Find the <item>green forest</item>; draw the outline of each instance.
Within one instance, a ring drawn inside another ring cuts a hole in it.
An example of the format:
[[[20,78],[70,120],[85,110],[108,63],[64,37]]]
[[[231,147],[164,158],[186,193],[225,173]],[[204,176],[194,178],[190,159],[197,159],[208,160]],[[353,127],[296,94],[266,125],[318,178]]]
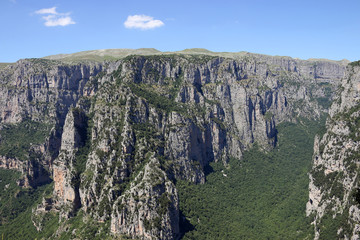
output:
[[[40,236],[46,239],[51,236],[52,233],[56,231],[58,217],[50,213],[46,218],[46,223],[42,232],[37,232],[32,222],[31,216],[32,212],[32,208],[36,206],[41,200],[43,195],[47,195],[51,193],[53,184],[44,185],[35,189],[31,188],[23,188],[17,185],[17,181],[21,173],[11,170],[0,169],[0,232],[1,236],[4,240],[13,239],[35,239]]]
[[[212,172],[208,174],[206,183],[202,185],[196,185],[183,181],[177,181],[177,187],[179,191],[180,207],[184,220],[181,227],[186,231],[183,239],[311,239],[313,234],[310,219],[305,216],[305,207],[308,200],[308,173],[311,167],[314,137],[324,123],[300,119],[297,124],[291,123],[283,123],[278,126],[278,143],[275,149],[269,152],[263,151],[257,143],[251,150],[245,152],[241,160],[232,157],[226,167],[221,163],[211,163]]]

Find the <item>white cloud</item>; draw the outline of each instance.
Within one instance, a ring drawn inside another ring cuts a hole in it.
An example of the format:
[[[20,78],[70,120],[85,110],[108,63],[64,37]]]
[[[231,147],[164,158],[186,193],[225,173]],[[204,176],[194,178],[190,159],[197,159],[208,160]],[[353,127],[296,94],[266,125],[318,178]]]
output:
[[[35,12],[36,14],[47,15],[42,17],[45,21],[44,25],[48,27],[61,26],[65,26],[73,24],[75,24],[75,21],[70,17],[70,13],[59,13],[56,11],[56,7],[51,7],[53,8],[47,8],[41,9]]]
[[[35,12],[37,14],[52,14],[57,15],[58,13],[56,11],[56,7],[51,7],[53,8],[47,8],[41,9]]]
[[[157,20],[150,16],[142,15],[134,15],[132,16],[128,16],[127,20],[124,22],[124,26],[127,28],[135,28],[144,30],[151,29],[163,26],[164,24],[161,20]]]
[[[75,23],[72,19],[72,18],[68,16],[64,17],[60,16],[50,15],[48,16],[43,17],[43,18],[45,21],[44,25],[49,27],[56,26],[66,26],[71,24],[75,24]]]

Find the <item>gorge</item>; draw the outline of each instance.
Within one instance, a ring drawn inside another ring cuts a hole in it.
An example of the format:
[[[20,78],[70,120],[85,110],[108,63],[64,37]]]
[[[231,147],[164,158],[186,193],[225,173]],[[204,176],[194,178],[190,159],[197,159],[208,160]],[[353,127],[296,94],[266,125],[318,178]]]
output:
[[[34,59],[25,59],[9,64],[0,64],[0,189],[0,231],[6,238],[97,239],[242,239],[360,239],[360,196],[358,174],[359,168],[360,68],[359,62],[337,61],[318,59],[305,60],[249,53],[216,53],[201,49],[190,49],[178,52],[160,52],[154,49],[126,50],[125,49],[92,51]],[[19,224],[26,226],[18,232]]]

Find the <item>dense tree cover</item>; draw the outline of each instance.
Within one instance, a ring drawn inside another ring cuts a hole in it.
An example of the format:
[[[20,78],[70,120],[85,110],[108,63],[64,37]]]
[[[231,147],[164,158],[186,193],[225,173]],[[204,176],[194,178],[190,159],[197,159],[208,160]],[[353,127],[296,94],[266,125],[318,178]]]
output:
[[[6,239],[34,239],[37,237],[48,237],[57,230],[51,226],[57,225],[58,217],[48,214],[44,232],[37,232],[31,220],[32,207],[36,206],[41,201],[43,194],[49,194],[52,190],[52,184],[44,185],[35,189],[30,188],[28,189],[19,187],[16,183],[21,173],[11,170],[0,169],[0,235]]]
[[[188,222],[184,222],[182,227],[187,231],[183,239],[310,239],[313,233],[309,218],[305,214],[305,207],[308,200],[308,173],[310,169],[313,151],[313,139],[321,124],[317,122],[301,119],[297,124],[291,123],[284,123],[278,126],[279,146],[267,153],[255,144],[255,147],[245,153],[241,160],[234,158],[230,159],[228,166],[224,167],[222,163],[211,163],[212,172],[207,176],[207,182],[202,185],[196,185],[183,181],[178,181],[177,186],[179,191],[180,209]]]
[[[25,120],[17,124],[10,124],[4,125],[0,132],[0,156],[6,156],[12,158],[17,158],[21,160],[25,160],[28,158],[29,150],[30,146],[34,144],[39,144],[44,142],[50,128],[48,125],[42,123],[29,120]]]

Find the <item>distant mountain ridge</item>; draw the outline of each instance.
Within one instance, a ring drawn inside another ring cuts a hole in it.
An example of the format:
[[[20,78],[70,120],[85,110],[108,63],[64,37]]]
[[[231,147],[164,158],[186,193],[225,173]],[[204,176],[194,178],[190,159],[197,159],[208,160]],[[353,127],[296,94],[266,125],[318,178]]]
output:
[[[69,54],[60,54],[43,57],[44,59],[59,60],[71,61],[92,60],[97,61],[122,59],[123,58],[130,55],[160,55],[183,54],[198,54],[231,58],[236,58],[238,59],[250,55],[266,56],[270,57],[270,55],[252,53],[244,51],[238,52],[215,52],[202,48],[192,48],[173,52],[169,51],[163,52],[153,48],[141,48],[137,49],[106,49],[85,51]],[[338,61],[326,59],[321,59],[311,58],[306,61],[325,61],[336,62],[344,64],[351,62],[345,59]],[[286,58],[292,58],[285,56],[275,56],[273,57]]]

